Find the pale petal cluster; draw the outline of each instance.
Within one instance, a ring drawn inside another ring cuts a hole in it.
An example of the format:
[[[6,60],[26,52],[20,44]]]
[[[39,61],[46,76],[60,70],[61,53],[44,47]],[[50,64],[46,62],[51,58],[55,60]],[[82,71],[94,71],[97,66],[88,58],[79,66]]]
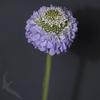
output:
[[[73,40],[75,37],[76,36],[75,33],[77,31],[77,27],[78,21],[77,23],[76,18],[74,18],[71,12],[72,11],[70,11],[65,8],[60,7],[56,7],[51,5],[50,7],[46,7],[46,6],[41,7],[38,11],[33,11],[33,15],[31,15],[30,19],[28,19],[26,23],[27,23],[26,28],[25,26],[26,31],[25,35],[28,40],[29,43],[33,44],[35,48],[40,49],[38,50],[43,51],[50,54],[51,56],[55,54],[56,52],[56,54],[60,54],[62,52],[66,52],[67,50],[71,45],[73,41]]]

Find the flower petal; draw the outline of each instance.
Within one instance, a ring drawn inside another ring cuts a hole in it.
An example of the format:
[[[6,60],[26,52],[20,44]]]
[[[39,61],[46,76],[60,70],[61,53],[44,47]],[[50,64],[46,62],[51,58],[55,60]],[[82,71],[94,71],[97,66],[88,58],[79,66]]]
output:
[[[46,39],[45,41],[40,44],[42,47],[46,45],[47,43]]]
[[[52,41],[48,41],[47,46],[47,48],[52,48],[53,46],[54,45],[50,42]]]
[[[55,53],[55,52],[54,48],[51,48],[49,51],[49,53],[52,57]]]
[[[35,41],[39,39],[40,37],[40,35],[39,34],[35,34],[32,36],[32,40]]]

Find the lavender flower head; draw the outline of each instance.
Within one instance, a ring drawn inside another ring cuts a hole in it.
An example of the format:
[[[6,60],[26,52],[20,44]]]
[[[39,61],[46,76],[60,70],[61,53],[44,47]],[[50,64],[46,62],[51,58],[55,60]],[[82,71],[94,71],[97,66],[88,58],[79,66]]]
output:
[[[33,44],[35,48],[40,49],[38,50],[43,51],[50,54],[51,56],[55,54],[55,53],[60,54],[62,52],[66,52],[67,50],[71,45],[73,41],[73,40],[75,37],[76,36],[75,33],[77,30],[77,23],[76,18],[74,18],[71,12],[72,11],[67,10],[64,6],[64,8],[60,7],[56,7],[51,5],[50,7],[43,6],[37,11],[33,11],[33,15],[31,15],[30,19],[28,19],[26,23],[27,23],[26,28],[25,26],[26,31],[25,35],[28,40],[28,44],[29,43]]]

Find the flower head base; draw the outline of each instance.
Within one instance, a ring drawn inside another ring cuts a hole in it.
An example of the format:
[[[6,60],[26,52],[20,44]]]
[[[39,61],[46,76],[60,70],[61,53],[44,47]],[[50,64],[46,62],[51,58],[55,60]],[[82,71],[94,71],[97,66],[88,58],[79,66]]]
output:
[[[28,37],[28,42],[32,44],[41,51],[46,51],[44,52],[51,54],[49,55],[54,55],[55,53],[59,54],[61,52],[65,52],[67,51],[67,47],[70,47],[71,43],[72,43],[74,38],[75,38],[75,33],[77,30],[77,22],[75,18],[73,18],[72,13],[68,10],[65,8],[60,7],[56,7],[51,5],[50,7],[44,7],[46,6],[41,7],[38,11],[33,11],[33,15],[28,19],[26,23],[27,23],[26,28],[25,26],[26,31],[25,35],[27,39]]]

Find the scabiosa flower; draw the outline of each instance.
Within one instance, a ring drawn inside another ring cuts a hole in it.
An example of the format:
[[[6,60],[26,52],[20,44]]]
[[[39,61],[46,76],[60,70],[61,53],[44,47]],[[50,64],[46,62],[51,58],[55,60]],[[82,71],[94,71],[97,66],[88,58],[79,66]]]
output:
[[[50,54],[51,56],[55,54],[55,53],[60,54],[62,52],[66,52],[68,47],[70,47],[72,43],[74,38],[75,38],[75,33],[77,30],[77,24],[78,24],[76,20],[76,18],[74,18],[71,12],[72,11],[67,10],[67,8],[63,7],[65,8],[53,6],[52,5],[49,7],[43,6],[37,11],[33,11],[33,15],[31,15],[30,19],[28,19],[26,23],[27,23],[26,28],[25,26],[26,31],[25,35],[28,40],[28,44],[29,43],[33,44],[35,48],[40,49],[38,50],[43,51]]]

